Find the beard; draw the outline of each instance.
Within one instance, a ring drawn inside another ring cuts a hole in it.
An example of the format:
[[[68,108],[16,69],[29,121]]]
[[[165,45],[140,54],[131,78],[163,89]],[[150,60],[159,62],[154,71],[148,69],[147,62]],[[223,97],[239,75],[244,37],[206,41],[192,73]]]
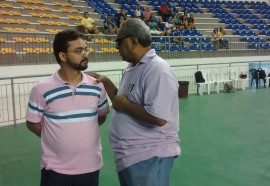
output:
[[[78,64],[71,62],[73,61],[67,60],[67,65],[72,68],[79,71],[83,71],[87,69],[88,67],[88,58],[83,59],[79,64]]]

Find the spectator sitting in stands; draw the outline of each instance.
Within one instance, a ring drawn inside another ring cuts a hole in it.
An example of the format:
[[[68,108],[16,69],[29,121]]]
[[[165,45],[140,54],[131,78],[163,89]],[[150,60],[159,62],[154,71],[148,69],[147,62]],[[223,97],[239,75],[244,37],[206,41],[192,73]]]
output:
[[[88,12],[84,12],[84,17],[82,18],[80,23],[82,28],[81,28],[83,33],[86,34],[98,34],[98,30],[96,29],[95,20],[89,17],[89,13]]]
[[[196,29],[194,21],[194,17],[193,14],[190,14],[189,18],[187,19],[188,21],[188,29],[192,31]]]
[[[105,19],[104,24],[104,30],[105,34],[115,34],[117,33],[117,29],[114,17],[112,14],[109,14],[107,17],[107,19]]]
[[[212,42],[216,49],[219,49],[220,47],[220,38],[218,34],[218,28],[214,28],[213,32],[212,33]]]
[[[138,18],[142,19],[143,18],[142,11],[140,9],[140,5],[137,5],[135,10],[134,11],[134,15],[133,16],[134,18]]]
[[[169,17],[168,22],[165,23],[165,25],[163,35],[166,36],[170,36],[171,35],[174,28],[174,25],[172,21],[172,18],[170,18]]]
[[[167,18],[167,19],[171,17],[172,19],[174,16],[177,12],[175,12],[172,10],[174,9],[170,7],[172,6],[168,6],[169,8],[169,13],[167,14],[169,14]]]
[[[120,19],[117,23],[116,34],[117,34],[123,22],[125,21],[124,16],[120,16]]]
[[[148,21],[151,16],[152,12],[151,7],[146,7],[146,9],[147,10],[143,11],[143,19],[146,23]]]
[[[179,26],[180,26],[180,19],[181,15],[182,14],[179,13],[175,14],[175,15],[172,21],[174,25],[174,27]]]
[[[120,20],[120,18],[122,15],[125,21],[127,18],[127,14],[126,14],[124,9],[120,9],[120,13],[117,14],[115,18],[115,19],[118,23]]]
[[[220,36],[220,48],[224,48],[228,49],[229,48],[228,44],[229,44],[228,40],[222,37],[226,35],[226,33],[223,28],[224,27],[220,27],[218,33],[219,38]]]
[[[152,15],[147,23],[147,25],[148,25],[150,29],[151,35],[162,35],[162,33],[158,26],[158,22],[155,20],[153,16]]]
[[[188,29],[188,19],[185,17],[183,16],[179,19],[180,23],[180,29]]]
[[[177,24],[175,28],[177,28],[172,32],[172,36],[181,36],[181,32],[179,24],[178,26]],[[181,43],[183,41],[182,38],[178,37],[174,37],[173,40],[174,43]]]
[[[188,19],[190,16],[186,9],[184,9],[184,13],[182,17],[184,19]]]
[[[163,21],[165,22],[167,19],[167,17],[170,17],[169,10],[170,10],[168,6],[163,2],[161,6],[160,7],[159,12],[161,16]]]

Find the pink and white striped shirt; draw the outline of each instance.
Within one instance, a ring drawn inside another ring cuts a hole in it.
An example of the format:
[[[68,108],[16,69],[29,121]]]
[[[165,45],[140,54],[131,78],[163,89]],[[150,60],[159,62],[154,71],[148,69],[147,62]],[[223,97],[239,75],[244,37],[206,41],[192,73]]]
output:
[[[41,137],[42,156],[41,159],[41,168],[49,169],[59,173],[72,175],[92,172],[101,169],[103,164],[102,157],[98,119],[99,116],[106,116],[109,112],[109,107],[104,86],[100,83],[96,85],[93,84],[95,79],[82,73],[82,81],[75,87],[61,79],[57,72],[55,74],[35,85],[31,92],[26,116],[26,120],[35,123],[41,122],[42,126]]]

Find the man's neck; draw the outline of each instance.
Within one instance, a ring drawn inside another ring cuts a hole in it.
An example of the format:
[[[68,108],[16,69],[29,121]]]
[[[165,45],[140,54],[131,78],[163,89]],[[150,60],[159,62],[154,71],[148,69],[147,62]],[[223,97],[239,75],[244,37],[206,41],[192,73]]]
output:
[[[67,71],[67,70],[60,69],[58,72],[59,77],[64,81],[69,83],[74,86],[77,86],[82,80],[82,73],[79,71],[74,71],[76,70],[71,71]]]

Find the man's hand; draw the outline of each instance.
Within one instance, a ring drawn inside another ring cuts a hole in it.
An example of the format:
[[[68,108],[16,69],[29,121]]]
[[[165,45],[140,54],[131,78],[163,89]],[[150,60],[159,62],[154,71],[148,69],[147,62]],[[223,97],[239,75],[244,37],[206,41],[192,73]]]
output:
[[[119,112],[125,112],[126,110],[127,105],[128,107],[129,101],[128,99],[127,96],[114,96],[113,100],[112,101],[112,105],[115,110]]]
[[[107,77],[96,73],[89,73],[88,75],[97,79],[96,80],[94,83],[97,84],[101,82],[101,83],[105,84],[108,79]]]
[[[129,101],[127,97],[128,96],[123,96],[115,95],[112,101],[112,105],[115,110],[115,111],[124,113],[138,120],[146,122],[149,124],[158,126],[162,126],[166,124],[167,122],[166,120],[156,117],[148,113],[145,109],[143,105],[140,105]]]
[[[118,89],[113,83],[107,76],[104,76],[100,74],[94,73],[88,73],[89,76],[96,78],[96,82],[95,80],[94,84],[103,83],[103,84],[110,99],[111,100],[113,100],[115,95],[117,94]]]
[[[41,137],[42,126],[41,122],[35,123],[28,121],[26,121],[26,125],[29,130],[33,133],[39,137]]]

